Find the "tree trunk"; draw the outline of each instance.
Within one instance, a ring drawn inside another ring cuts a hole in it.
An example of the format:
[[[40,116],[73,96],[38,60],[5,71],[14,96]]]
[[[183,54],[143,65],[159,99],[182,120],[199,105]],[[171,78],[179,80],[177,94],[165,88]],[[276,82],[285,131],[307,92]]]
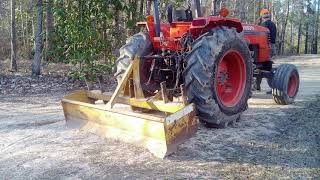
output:
[[[151,7],[152,5],[151,0],[147,0],[146,13],[146,15],[151,15]]]
[[[234,0],[233,7],[233,12],[232,17],[236,17],[238,9],[237,10],[238,5],[237,7],[238,1],[236,0]],[[212,7],[214,5],[213,3]],[[212,9],[213,11],[213,8]]]
[[[293,23],[291,23],[290,30],[290,42],[292,42],[293,44],[292,45],[294,46],[293,37]]]
[[[262,3],[261,0],[259,0],[258,3],[258,14],[260,17],[260,12],[263,8],[261,7]]]
[[[212,13],[213,15],[217,15],[217,7],[218,9],[217,4],[218,3],[217,0],[212,0]]]
[[[317,2],[318,5],[316,17],[315,24],[315,32],[314,37],[313,52],[311,53],[316,54],[318,53],[318,42],[319,24],[320,22],[319,21],[320,11],[319,13],[320,9],[320,0],[318,0],[318,4]]]
[[[241,8],[242,10],[240,12],[240,16],[241,22],[246,22],[246,14],[245,10]]]
[[[140,6],[139,13],[140,11],[140,16],[144,16],[144,10],[143,12],[144,8],[144,0],[140,0]]]
[[[284,52],[285,45],[285,41],[286,29],[289,16],[290,10],[290,0],[288,0],[287,5],[286,18],[284,23],[282,27],[281,38],[279,50],[280,54],[283,54]]]
[[[296,49],[297,54],[300,54],[301,45],[302,29],[303,25],[304,9],[304,4],[302,0],[299,0],[298,3],[299,14],[300,18],[298,20],[299,24],[298,31],[298,35],[297,50]]]
[[[222,0],[212,0],[211,6],[211,10],[210,15],[219,15],[219,12],[223,5],[224,5],[224,1]],[[238,2],[236,2],[238,0],[235,0],[234,4],[235,3],[235,4]],[[233,11],[233,14],[235,14],[235,11]],[[205,4],[204,6],[206,6]]]
[[[32,30],[32,33],[31,31],[32,35],[31,37],[35,37],[35,32],[36,34],[35,30],[36,32],[35,28],[36,30],[34,18],[33,18],[31,14],[31,22],[32,28],[31,26]],[[32,40],[32,38],[30,38],[32,45],[34,49],[36,45],[35,43],[35,40]],[[34,50],[33,48],[32,51]]]
[[[10,70],[13,71],[17,71],[16,54],[16,27],[15,12],[15,8],[16,4],[15,0],[11,0],[11,57]]]
[[[30,42],[29,40],[31,36],[29,32],[29,23],[30,25],[29,20],[29,16],[27,12],[25,20],[25,29],[26,27],[25,32],[26,40],[25,38],[26,43],[26,47],[25,48],[27,57],[30,57],[31,53],[30,46]]]
[[[132,3],[133,8],[134,6],[133,10],[130,14],[130,15],[132,22],[137,22],[138,18],[138,16],[139,16],[137,12],[138,8],[138,0],[133,0]],[[136,33],[137,33],[138,29],[136,26],[133,26],[132,28],[133,30],[132,35]]]
[[[290,30],[290,42],[292,43],[290,49],[290,54],[294,54],[294,52],[293,48],[295,44],[293,38],[293,23],[291,23]]]
[[[255,4],[254,9],[255,13],[254,18],[254,24],[262,25],[260,24],[262,24],[262,20],[260,16],[260,11],[262,10],[261,7],[261,0],[259,0],[257,4],[256,5],[256,1],[254,1]]]
[[[309,25],[310,24],[306,23],[306,28],[305,43],[305,48],[304,53],[307,54],[308,54],[308,45],[309,41],[308,43],[309,35]]]
[[[259,10],[259,9],[256,8],[256,1],[253,1],[253,8],[254,6],[253,11],[253,24],[257,24],[257,22],[256,19],[257,21],[256,15]]]
[[[22,46],[19,48],[23,51],[23,55],[26,51],[26,41],[25,28],[24,19],[25,19],[27,18],[23,15],[25,14],[20,15],[22,16],[22,18],[20,22],[21,24],[21,32],[22,36],[21,38]],[[21,1],[19,6],[21,12],[22,10],[23,12],[22,3],[22,2]]]
[[[54,28],[54,22],[52,8],[53,4],[53,0],[48,0],[47,6],[46,9],[46,43],[47,55],[46,60],[48,61],[52,59],[51,55],[50,57],[50,53],[52,50],[52,35]]]
[[[302,24],[303,23],[299,22],[298,35],[297,50],[296,49],[297,54],[300,54],[300,50],[301,38],[302,28]]]
[[[37,5],[37,15],[35,40],[35,53],[32,65],[32,74],[33,76],[40,75],[41,73],[41,68],[42,50],[42,27],[43,9],[43,2],[42,0],[38,0]]]
[[[121,16],[120,14],[121,12],[119,7],[117,6],[115,6],[113,13],[114,13],[113,24],[115,37],[121,37],[121,33],[123,32],[120,28],[120,24],[121,22],[120,17],[121,19],[120,15]],[[115,46],[117,50],[121,45],[122,41],[114,41],[114,48]],[[119,54],[114,52],[113,52],[116,57]]]

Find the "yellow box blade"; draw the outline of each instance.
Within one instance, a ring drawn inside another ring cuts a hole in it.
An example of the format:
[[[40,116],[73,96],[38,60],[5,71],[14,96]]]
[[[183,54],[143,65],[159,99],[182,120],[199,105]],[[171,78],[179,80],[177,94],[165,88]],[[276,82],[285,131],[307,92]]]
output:
[[[117,104],[111,109],[106,109],[105,104],[95,104],[96,99],[89,98],[88,94],[93,93],[86,91],[79,91],[67,96],[62,100],[62,104],[67,124],[70,127],[76,127],[94,133],[103,137],[114,139],[144,147],[157,157],[162,158],[172,153],[176,150],[178,145],[182,143],[191,137],[196,133],[198,125],[198,121],[195,116],[193,104],[188,105],[173,114],[167,115],[168,113],[157,111],[151,111],[147,113],[139,113],[131,111],[130,105]]]

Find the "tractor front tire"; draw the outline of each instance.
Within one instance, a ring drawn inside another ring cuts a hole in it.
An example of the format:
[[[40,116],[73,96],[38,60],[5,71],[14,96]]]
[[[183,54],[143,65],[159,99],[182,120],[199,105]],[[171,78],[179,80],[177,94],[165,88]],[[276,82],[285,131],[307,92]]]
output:
[[[184,73],[186,90],[189,103],[195,103],[198,116],[201,122],[210,127],[214,127],[223,128],[231,124],[240,119],[241,114],[248,108],[248,100],[251,95],[251,89],[253,70],[252,60],[250,54],[247,44],[235,29],[224,27],[219,28],[215,28],[195,41],[191,52],[187,57],[187,66]]]
[[[281,64],[277,69],[272,80],[272,92],[273,98],[276,103],[281,105],[285,105],[292,104],[294,101],[299,89],[299,74],[297,69],[295,65],[289,64]]]

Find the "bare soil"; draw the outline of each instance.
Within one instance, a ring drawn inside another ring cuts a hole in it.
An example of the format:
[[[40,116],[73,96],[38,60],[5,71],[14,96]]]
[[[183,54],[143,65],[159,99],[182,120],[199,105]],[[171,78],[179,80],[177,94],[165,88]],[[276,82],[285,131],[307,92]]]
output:
[[[0,95],[9,96],[7,95],[22,96],[40,94],[48,94],[63,93],[65,94],[74,90],[83,89],[87,88],[85,83],[81,81],[71,78],[68,74],[72,68],[72,65],[67,65],[63,63],[43,63],[41,70],[42,72],[40,76],[31,76],[31,60],[19,60],[18,72],[10,72],[8,68],[10,63],[8,59],[7,61],[0,62]],[[103,89],[108,91],[112,91],[116,86],[116,82],[114,78],[107,73],[104,77]],[[93,88],[100,88],[99,84],[95,83],[97,84],[93,84]]]
[[[249,110],[244,113],[242,120],[233,126],[225,129],[209,129],[200,125],[197,135],[179,147],[177,152],[163,160],[155,158],[146,150],[116,141],[101,138],[92,134],[76,130],[66,128],[60,101],[64,95],[81,85],[61,90],[57,89],[48,93],[44,91],[24,92],[13,91],[11,87],[11,81],[15,76],[10,78],[7,74],[1,76],[7,79],[5,87],[0,76],[0,90],[7,92],[0,95],[0,179],[140,179],[277,179],[281,178],[296,179],[319,179],[320,173],[320,56],[289,56],[275,60],[277,64],[284,63],[292,63],[298,66],[301,78],[301,84],[300,91],[295,104],[287,106],[280,106],[275,104],[270,96],[265,93],[269,89],[264,81],[263,91],[255,93],[249,104]],[[69,87],[73,83],[62,78],[67,85],[62,87]],[[32,80],[31,84],[37,84],[43,81]],[[110,82],[110,89],[114,88],[114,83]],[[52,88],[50,86],[42,89]]]

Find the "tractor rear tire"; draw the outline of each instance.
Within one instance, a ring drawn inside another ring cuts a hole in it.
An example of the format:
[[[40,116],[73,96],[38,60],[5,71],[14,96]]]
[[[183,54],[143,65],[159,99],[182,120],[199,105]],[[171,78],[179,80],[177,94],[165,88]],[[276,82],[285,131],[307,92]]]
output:
[[[122,78],[129,66],[136,56],[143,56],[148,54],[151,53],[152,48],[152,44],[149,35],[143,32],[134,35],[127,40],[125,45],[120,48],[120,55],[115,64],[115,73],[114,75],[117,80],[117,84],[121,83]],[[138,111],[143,112],[147,111],[145,109],[132,106],[130,108],[134,111]],[[140,66],[145,62],[140,62]]]
[[[231,28],[223,27],[221,28],[215,28],[205,35],[196,40],[193,44],[193,49],[187,57],[187,66],[184,73],[186,90],[189,103],[194,103],[196,106],[198,116],[201,122],[210,127],[214,127],[223,128],[239,120],[241,115],[248,107],[247,103],[251,93],[251,88],[253,72],[253,64],[247,44],[235,29]],[[226,91],[220,91],[224,89]]]
[[[285,105],[292,104],[294,101],[299,89],[299,74],[297,69],[295,65],[289,64],[283,64],[278,67],[274,75],[272,82],[272,92],[273,98],[276,103],[281,105]]]
[[[152,48],[152,44],[149,35],[145,33],[141,32],[139,33],[134,35],[127,40],[125,45],[120,48],[120,55],[115,64],[115,72],[114,76],[116,77],[118,83],[120,83],[123,76],[130,64],[134,59],[137,56],[142,56],[151,53]]]

